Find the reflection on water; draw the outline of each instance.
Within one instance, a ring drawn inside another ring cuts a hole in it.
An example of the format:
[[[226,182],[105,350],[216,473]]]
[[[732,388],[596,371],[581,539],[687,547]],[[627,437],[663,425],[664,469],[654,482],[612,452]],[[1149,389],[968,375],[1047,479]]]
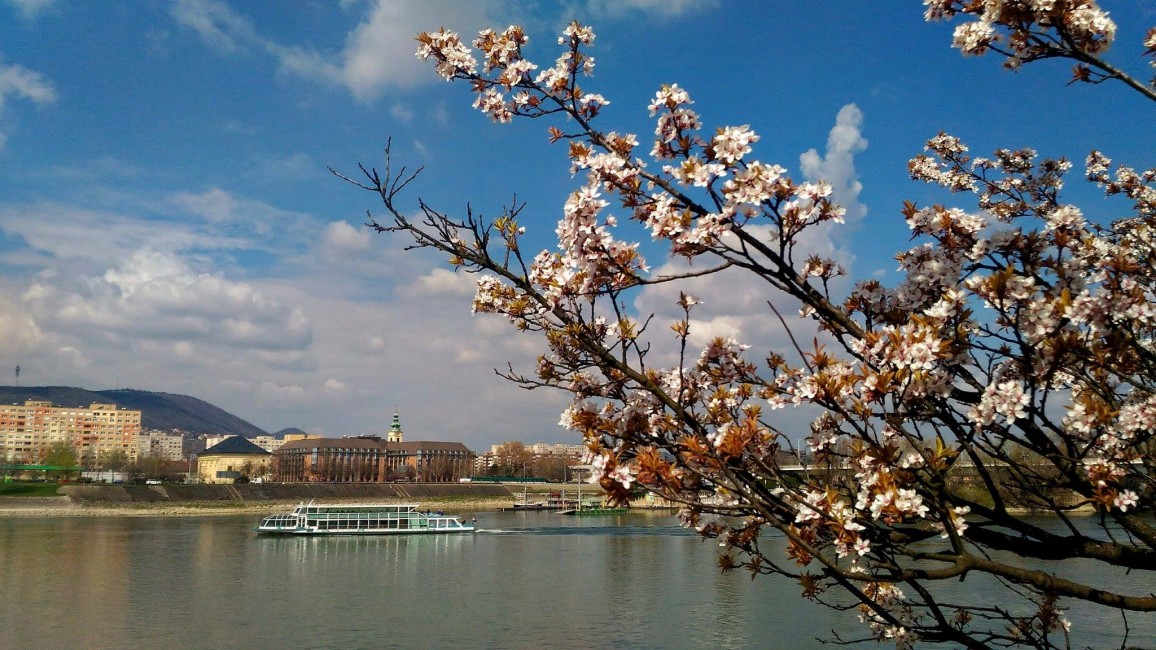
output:
[[[852,616],[803,604],[793,583],[719,573],[713,560],[718,547],[679,527],[673,516],[647,515],[577,518],[527,512],[478,514],[478,533],[457,535],[257,537],[253,517],[0,520],[0,648],[328,648],[391,648],[464,646],[484,648],[701,648],[820,647],[814,639],[834,629],[860,631]],[[1102,647],[1121,626],[1118,617],[1083,621],[1097,634],[1088,641]],[[1156,627],[1150,615],[1129,621],[1135,630],[1156,636]],[[955,588],[976,592],[991,588],[971,579]]]

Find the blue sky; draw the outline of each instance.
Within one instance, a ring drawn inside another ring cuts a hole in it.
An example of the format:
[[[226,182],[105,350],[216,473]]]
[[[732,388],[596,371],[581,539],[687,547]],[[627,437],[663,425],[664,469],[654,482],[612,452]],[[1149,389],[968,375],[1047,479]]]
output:
[[[556,57],[555,36],[574,17],[595,27],[597,72],[584,86],[611,99],[601,128],[650,135],[646,104],[663,82],[688,88],[707,127],[749,124],[761,135],[754,157],[832,181],[855,219],[820,243],[847,263],[853,276],[895,280],[893,254],[907,246],[901,201],[952,202],[954,198],[908,181],[905,162],[941,129],[965,139],[977,153],[1024,145],[1078,162],[1095,146],[1121,163],[1150,168],[1156,133],[1146,101],[1117,87],[1065,86],[1069,64],[1049,61],[1010,74],[995,56],[966,59],[950,47],[952,24],[925,24],[920,2],[708,2],[639,0],[550,2],[252,1],[192,0],[113,3],[61,0],[0,0],[0,368],[22,366],[21,384],[158,390],[200,396],[270,431],[292,426],[330,435],[382,433],[396,405],[410,439],[460,439],[476,450],[507,439],[577,441],[556,426],[563,396],[521,390],[493,376],[508,360],[527,368],[539,345],[494,320],[469,316],[470,282],[427,255],[402,252],[404,240],[371,234],[361,225],[374,197],[343,184],[325,170],[379,164],[386,138],[393,137],[395,162],[426,168],[411,194],[445,210],[497,214],[515,194],[529,206],[524,218],[534,248],[549,247],[562,200],[575,186],[563,148],[546,143],[544,122],[495,125],[471,108],[468,88],[445,82],[413,56],[415,33],[444,26],[469,34],[483,27],[523,23],[531,37],[530,57],[547,66]],[[729,286],[702,329],[775,345],[760,295]],[[1120,26],[1111,59],[1144,79],[1152,73],[1140,57],[1142,34],[1156,22],[1156,5],[1142,0],[1102,1]],[[1127,205],[1075,186],[1069,192],[1092,218],[1108,221],[1126,214]],[[658,292],[638,298],[640,309],[670,311],[669,297]]]

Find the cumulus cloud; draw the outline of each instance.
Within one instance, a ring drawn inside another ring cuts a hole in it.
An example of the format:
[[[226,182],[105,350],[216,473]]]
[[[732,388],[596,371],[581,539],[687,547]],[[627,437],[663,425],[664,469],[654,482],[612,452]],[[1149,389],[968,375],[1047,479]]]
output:
[[[416,282],[405,290],[408,296],[431,296],[472,297],[476,291],[476,275],[458,272],[445,268],[436,268],[418,278]]]
[[[37,280],[25,295],[26,307],[39,322],[52,322],[56,331],[85,339],[93,335],[106,339],[156,339],[172,341],[195,339],[234,348],[270,350],[298,350],[308,347],[312,339],[310,322],[300,309],[285,304],[245,283],[230,281],[218,275],[195,273],[179,258],[170,253],[145,249],[137,252],[116,268],[108,270],[99,278],[87,278],[82,290],[72,290]]]
[[[14,288],[6,286],[0,289],[0,348],[11,353],[22,354],[36,349],[45,343],[47,336],[32,316],[24,307],[20,300],[13,298]]]
[[[846,219],[849,223],[861,220],[868,211],[858,200],[862,187],[855,168],[854,156],[867,148],[868,142],[862,135],[863,114],[854,103],[842,106],[836,117],[836,123],[829,133],[825,155],[821,155],[813,148],[800,155],[801,170],[806,178],[813,181],[824,180],[831,184],[834,200],[847,209]]]
[[[324,243],[327,253],[337,256],[343,256],[351,253],[358,254],[369,250],[371,246],[371,233],[368,229],[363,227],[357,228],[344,221],[331,222],[326,228],[324,235]]]

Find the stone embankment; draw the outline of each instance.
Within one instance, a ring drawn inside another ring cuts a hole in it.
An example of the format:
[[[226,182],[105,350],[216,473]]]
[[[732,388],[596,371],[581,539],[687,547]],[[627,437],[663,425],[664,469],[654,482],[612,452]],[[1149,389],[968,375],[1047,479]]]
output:
[[[424,508],[452,511],[456,510],[471,511],[497,509],[510,503],[513,495],[506,487],[499,485],[447,484],[314,484],[178,485],[71,485],[60,488],[60,497],[8,498],[0,499],[0,517],[93,516],[179,516],[235,514],[261,514],[282,511],[304,501],[330,502],[337,501],[387,503],[418,503]]]

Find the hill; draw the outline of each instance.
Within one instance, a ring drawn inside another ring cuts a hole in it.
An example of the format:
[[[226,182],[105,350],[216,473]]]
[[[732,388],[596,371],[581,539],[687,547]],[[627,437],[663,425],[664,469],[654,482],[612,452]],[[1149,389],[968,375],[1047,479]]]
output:
[[[87,407],[92,403],[114,403],[120,407],[142,411],[142,429],[177,430],[193,433],[228,434],[239,435],[250,438],[267,433],[246,421],[204,401],[190,396],[131,389],[92,391],[71,387],[54,386],[42,387],[24,387],[0,386],[0,403],[14,403],[21,404],[30,399],[50,401],[56,405],[65,407],[80,406]]]

